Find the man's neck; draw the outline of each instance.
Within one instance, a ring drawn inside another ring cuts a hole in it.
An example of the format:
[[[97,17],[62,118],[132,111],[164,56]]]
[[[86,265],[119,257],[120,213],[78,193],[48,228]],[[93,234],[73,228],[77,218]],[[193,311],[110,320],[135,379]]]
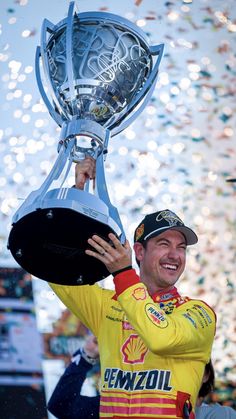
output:
[[[159,287],[155,284],[151,283],[152,284],[149,284],[143,280],[141,278],[141,280],[146,286],[148,290],[149,295],[160,294],[164,292],[167,293],[172,291],[175,287],[174,285],[169,286],[165,287]]]
[[[174,284],[165,286],[161,286],[161,283],[160,285],[157,283],[162,281],[159,281],[155,278],[148,275],[143,270],[141,266],[140,267],[140,273],[139,271],[140,281],[143,282],[145,284],[148,290],[149,295],[151,295],[164,292],[169,292],[175,287],[175,283],[177,282],[178,279],[177,278],[175,282]]]

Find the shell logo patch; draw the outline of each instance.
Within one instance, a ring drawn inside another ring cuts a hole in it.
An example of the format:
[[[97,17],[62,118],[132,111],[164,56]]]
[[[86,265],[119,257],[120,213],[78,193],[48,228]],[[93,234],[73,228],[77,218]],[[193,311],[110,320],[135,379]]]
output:
[[[137,228],[136,233],[135,241],[136,240],[137,242],[142,235],[143,235],[144,231],[144,224],[142,224]]]
[[[145,345],[141,338],[137,335],[133,334],[129,336],[129,337],[122,346],[121,351],[123,355],[123,362],[129,364],[139,364],[144,362],[144,359],[148,349]]]
[[[139,287],[137,288],[133,291],[132,296],[133,296],[135,300],[145,300],[147,296],[147,294],[146,290],[142,287]]]
[[[150,303],[148,304],[146,304],[145,309],[147,317],[151,320],[153,324],[154,324],[158,327],[162,328],[166,328],[168,326],[168,322],[165,316],[159,311],[158,310],[156,306]]]

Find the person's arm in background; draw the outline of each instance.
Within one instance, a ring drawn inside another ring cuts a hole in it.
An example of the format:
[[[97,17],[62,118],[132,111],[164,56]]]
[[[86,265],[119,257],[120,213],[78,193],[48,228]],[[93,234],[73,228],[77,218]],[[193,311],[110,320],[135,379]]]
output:
[[[70,363],[61,377],[54,390],[48,402],[47,409],[59,419],[87,419],[91,418],[95,419],[99,419],[99,408],[100,396],[89,397],[80,395],[81,389],[88,372],[92,369],[95,364],[98,364],[99,357],[97,341],[94,336],[89,336],[85,343],[84,348],[79,349],[74,355]]]

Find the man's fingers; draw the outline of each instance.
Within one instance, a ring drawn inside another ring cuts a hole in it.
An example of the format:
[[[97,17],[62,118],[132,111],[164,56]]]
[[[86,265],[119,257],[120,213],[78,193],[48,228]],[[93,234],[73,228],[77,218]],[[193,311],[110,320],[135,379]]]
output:
[[[92,238],[88,239],[88,243],[102,256],[104,256],[105,252],[111,251],[112,247],[104,240],[98,236],[94,235]]]
[[[112,243],[112,245],[107,242],[107,241],[96,235],[93,235],[91,239],[88,240],[89,244],[90,244],[101,254],[104,250],[112,254],[116,252],[116,250],[120,252],[124,251],[125,253],[127,250],[131,250],[130,244],[129,243],[127,239],[124,245],[122,245],[120,241],[115,234],[111,233],[109,233],[108,237]]]
[[[85,159],[77,163],[75,167],[75,173],[76,183],[77,183],[80,176],[84,176],[85,179],[89,178],[90,179],[95,179],[96,171],[96,162],[93,158],[89,157],[86,157]]]
[[[77,166],[76,173],[75,175],[76,179],[80,177],[82,175],[90,179],[94,179],[95,177],[95,173],[92,168],[84,166],[82,167]]]
[[[123,246],[115,234],[111,233],[107,236],[110,240],[110,244],[105,240],[99,236],[95,235],[88,239],[88,242],[92,249],[86,249],[85,252],[88,256],[92,256],[100,261],[105,264],[109,272],[115,272],[128,266],[132,265],[132,251],[127,240],[124,246]]]
[[[80,188],[81,188],[81,185],[82,187],[85,181],[86,180],[84,175],[83,174],[79,174],[76,178],[76,186]]]
[[[85,252],[88,256],[92,256],[104,263],[108,263],[112,261],[112,257],[111,256],[108,252],[104,251],[102,254],[96,251],[90,250],[91,249],[86,249]]]
[[[125,242],[123,246],[122,244],[115,234],[111,233],[110,232],[108,236],[110,240],[111,240],[114,245],[116,249],[122,249],[131,250],[130,244],[129,243],[127,239]]]
[[[88,239],[88,242],[93,249],[88,249],[87,254],[96,257],[100,260],[104,261],[104,256],[106,259],[106,261],[113,261],[115,258],[126,257],[131,254],[131,249],[130,245],[127,240],[123,246],[120,241],[115,234],[111,233],[108,235],[112,244],[110,244],[105,240],[99,236],[95,235]]]
[[[113,234],[111,232],[111,238],[110,235],[108,236],[111,241],[111,245],[105,240],[99,236],[95,235],[93,235],[91,239],[88,240],[89,244],[95,248],[98,252],[102,254],[105,251],[112,255],[115,255],[119,250],[119,254],[124,249],[118,238]]]
[[[96,240],[96,236],[92,236],[94,237],[88,239],[88,243],[100,253],[102,254],[103,252],[103,248],[99,245],[99,241]]]

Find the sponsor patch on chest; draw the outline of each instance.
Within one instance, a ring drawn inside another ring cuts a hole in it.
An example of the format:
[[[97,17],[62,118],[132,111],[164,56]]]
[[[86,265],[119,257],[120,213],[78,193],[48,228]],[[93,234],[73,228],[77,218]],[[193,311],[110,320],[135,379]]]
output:
[[[162,328],[166,328],[168,326],[168,322],[166,317],[163,314],[163,312],[159,311],[157,307],[153,304],[149,303],[145,305],[145,311],[147,316],[153,324],[154,324],[158,327]]]
[[[171,371],[167,370],[154,370],[138,371],[134,372],[130,371],[124,371],[120,369],[116,368],[106,368],[104,375],[104,379],[102,385],[103,389],[117,389],[129,391],[155,390],[159,390],[169,392],[172,390],[171,381]]]

